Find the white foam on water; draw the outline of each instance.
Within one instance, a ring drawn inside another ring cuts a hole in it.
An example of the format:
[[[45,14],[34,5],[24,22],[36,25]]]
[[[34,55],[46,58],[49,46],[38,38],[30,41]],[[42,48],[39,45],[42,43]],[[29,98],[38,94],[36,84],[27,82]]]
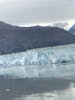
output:
[[[12,90],[8,88],[9,89],[5,89],[5,92],[10,92]]]

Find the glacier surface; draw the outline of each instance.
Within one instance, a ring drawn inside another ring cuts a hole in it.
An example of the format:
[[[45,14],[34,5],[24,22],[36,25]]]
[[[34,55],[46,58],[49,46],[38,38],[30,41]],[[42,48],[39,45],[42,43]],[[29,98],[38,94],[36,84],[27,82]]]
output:
[[[38,49],[29,50],[25,52],[17,53],[10,54],[6,55],[1,55],[0,58],[0,66],[25,66],[29,65],[27,66],[32,65],[48,65],[54,63],[64,63],[71,62],[75,62],[75,44],[71,45],[67,45],[54,47],[50,47]]]
[[[12,77],[23,78],[27,78],[42,77],[40,78],[45,77],[56,77],[75,76],[75,63],[74,65],[75,59],[75,44],[70,44],[72,45],[68,45],[53,47],[41,48],[37,49],[29,50],[25,52],[16,53],[5,55],[0,55],[0,76],[6,75],[4,76],[6,77]]]

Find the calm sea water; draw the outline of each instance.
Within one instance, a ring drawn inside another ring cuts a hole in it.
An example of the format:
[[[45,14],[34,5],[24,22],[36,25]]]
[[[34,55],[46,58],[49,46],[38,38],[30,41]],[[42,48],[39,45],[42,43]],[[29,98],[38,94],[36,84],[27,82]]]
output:
[[[53,65],[52,70],[53,72],[51,74],[48,71],[48,69],[47,70],[46,74],[48,77],[38,78],[29,78],[31,79],[26,78],[10,79],[0,79],[0,100],[75,100],[75,64],[63,64],[61,65]],[[51,76],[50,75],[58,76],[60,77],[52,78],[48,76]],[[48,72],[48,73],[49,75],[47,75],[47,72]],[[43,71],[43,73],[42,76],[44,73]]]

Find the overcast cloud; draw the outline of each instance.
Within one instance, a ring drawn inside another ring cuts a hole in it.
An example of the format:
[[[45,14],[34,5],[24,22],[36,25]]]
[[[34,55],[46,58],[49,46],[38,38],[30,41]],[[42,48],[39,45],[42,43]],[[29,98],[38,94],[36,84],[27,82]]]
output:
[[[0,20],[3,21],[7,22],[11,24],[21,24],[25,23],[26,24],[41,23],[48,23],[53,21],[64,20],[71,19],[75,19],[75,0],[0,0]]]

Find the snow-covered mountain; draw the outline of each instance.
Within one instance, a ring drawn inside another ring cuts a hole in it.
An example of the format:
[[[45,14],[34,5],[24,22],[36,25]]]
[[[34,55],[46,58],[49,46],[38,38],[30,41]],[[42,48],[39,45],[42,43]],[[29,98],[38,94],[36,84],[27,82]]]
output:
[[[58,23],[59,22],[55,23],[54,22],[53,27],[58,27],[62,29],[66,29],[68,27],[68,23],[66,22],[60,22]]]
[[[67,31],[71,29],[69,28],[71,28],[73,24],[67,21],[63,21],[65,22],[59,22],[53,23],[53,27],[57,27],[63,29]]]

